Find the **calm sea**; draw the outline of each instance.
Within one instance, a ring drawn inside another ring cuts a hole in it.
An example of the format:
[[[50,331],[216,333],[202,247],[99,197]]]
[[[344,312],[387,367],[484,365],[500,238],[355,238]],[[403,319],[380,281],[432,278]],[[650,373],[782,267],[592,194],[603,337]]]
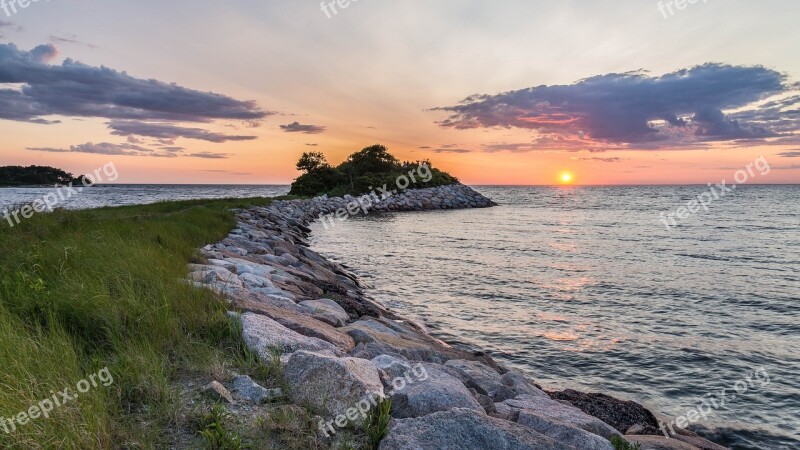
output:
[[[659,415],[676,418],[697,407],[703,399],[719,399],[724,388],[727,402],[697,422],[705,434],[736,449],[800,449],[800,186],[742,186],[670,231],[661,223],[659,212],[670,212],[708,189],[704,186],[660,187],[481,187],[477,189],[502,205],[493,209],[373,215],[349,220],[327,230],[318,223],[314,228],[314,248],[354,269],[370,287],[371,294],[395,310],[422,318],[437,336],[449,341],[488,349],[505,364],[526,371],[548,388],[570,388],[607,393],[642,403]]]
[[[434,334],[451,342],[488,349],[500,362],[527,372],[549,389],[571,388],[607,393],[642,403],[663,417],[687,416],[704,399],[716,399],[726,390],[727,403],[708,412],[693,428],[735,449],[800,449],[800,186],[742,186],[668,231],[658,214],[670,212],[708,189],[704,186],[614,187],[481,187],[477,189],[502,205],[492,209],[370,215],[350,220],[328,229],[316,223],[312,240],[315,249],[355,270],[369,287],[369,293],[398,312],[423,318]],[[82,208],[181,199],[285,195],[287,186],[98,186],[72,199],[65,207]],[[34,200],[51,189],[0,189],[0,208]]]
[[[14,209],[42,198],[47,195],[58,198],[57,208],[76,209],[84,209],[111,206],[154,203],[159,201],[213,198],[238,198],[262,196],[273,197],[288,194],[289,186],[239,185],[96,185],[74,193],[63,188],[46,187],[0,188],[0,214],[9,208]]]

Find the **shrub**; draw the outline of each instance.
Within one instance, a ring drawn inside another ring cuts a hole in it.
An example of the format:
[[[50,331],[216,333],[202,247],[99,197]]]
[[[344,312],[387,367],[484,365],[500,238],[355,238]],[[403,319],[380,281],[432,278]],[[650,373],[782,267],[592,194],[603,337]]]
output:
[[[390,154],[387,148],[381,145],[373,145],[351,155],[339,166],[333,167],[328,164],[323,154],[318,152],[304,153],[297,164],[297,169],[306,172],[296,179],[291,187],[290,195],[303,196],[314,196],[324,194],[332,196],[341,196],[348,194],[356,196],[366,194],[386,185],[389,190],[395,189],[398,178],[413,172],[420,173],[419,169],[424,164],[430,169],[431,179],[426,182],[418,178],[410,183],[409,188],[421,188],[448,185],[458,182],[457,178],[432,167],[430,161],[421,161],[401,163],[397,158]]]

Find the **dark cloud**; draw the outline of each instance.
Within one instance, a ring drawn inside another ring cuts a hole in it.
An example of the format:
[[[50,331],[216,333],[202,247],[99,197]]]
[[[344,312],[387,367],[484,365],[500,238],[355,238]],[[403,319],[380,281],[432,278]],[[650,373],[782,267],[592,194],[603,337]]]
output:
[[[114,130],[111,134],[121,136],[143,136],[172,141],[173,140],[180,137],[192,139],[203,140],[216,143],[222,143],[228,141],[237,141],[256,140],[257,136],[235,136],[216,133],[205,130],[206,129],[182,127],[167,123],[144,122],[123,120],[114,120],[108,123],[109,128]]]
[[[615,148],[704,148],[697,143],[749,139],[762,140],[800,131],[799,95],[759,105],[755,103],[776,95],[789,93],[797,87],[789,83],[784,74],[759,66],[735,66],[710,63],[656,77],[641,72],[601,75],[582,80],[570,85],[541,86],[493,95],[472,95],[458,105],[433,109],[452,113],[447,119],[438,123],[443,127],[462,129],[501,127],[535,130],[541,135],[540,140],[532,144],[500,144],[486,147],[486,151],[533,151],[534,147],[586,149],[598,151]]]
[[[0,90],[0,119],[41,123],[54,123],[44,118],[50,116],[93,117],[117,119],[195,122],[205,123],[220,119],[231,120],[257,121],[271,114],[260,109],[254,102],[237,100],[220,94],[198,91],[152,79],[140,79],[106,67],[94,67],[67,59],[60,65],[50,65],[45,63],[58,52],[52,44],[40,46],[29,52],[20,50],[13,44],[0,44],[0,84],[15,84],[14,88]]]
[[[787,158],[791,158],[800,157],[800,150],[796,150],[798,151],[790,151],[778,153],[778,157],[779,156]]]
[[[318,134],[324,132],[327,128],[323,126],[313,125],[305,125],[298,122],[294,122],[287,125],[280,125],[281,129],[286,132],[297,132],[309,134]]]

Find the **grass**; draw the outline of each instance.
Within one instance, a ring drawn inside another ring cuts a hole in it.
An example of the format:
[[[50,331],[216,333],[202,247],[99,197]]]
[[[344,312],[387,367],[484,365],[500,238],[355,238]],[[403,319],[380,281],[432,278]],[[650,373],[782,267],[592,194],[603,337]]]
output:
[[[150,205],[39,214],[11,229],[4,222],[0,232],[0,414],[7,420],[70,386],[108,366],[115,382],[109,386],[99,386],[76,400],[53,410],[49,418],[40,417],[7,434],[0,425],[0,448],[127,449],[167,447],[180,414],[175,411],[179,402],[171,385],[185,374],[204,374],[217,365],[236,367],[263,379],[275,368],[261,366],[244,349],[237,327],[225,316],[226,306],[210,291],[198,289],[180,281],[187,275],[187,263],[197,259],[196,248],[223,239],[235,224],[231,208],[268,204],[268,199],[222,200],[167,202]]]
[[[641,450],[641,444],[632,444],[627,441],[619,436],[613,436],[611,440],[612,445],[614,446],[615,450]]]
[[[386,397],[380,400],[375,407],[371,409],[366,419],[364,426],[364,432],[368,439],[371,449],[377,450],[381,441],[386,435],[391,417],[390,414],[392,402],[391,398]]]
[[[200,432],[204,439],[207,449],[212,450],[238,450],[242,449],[242,441],[238,433],[230,430],[225,422],[231,420],[229,415],[221,404],[217,404],[212,407],[210,412],[205,418],[202,430]]]

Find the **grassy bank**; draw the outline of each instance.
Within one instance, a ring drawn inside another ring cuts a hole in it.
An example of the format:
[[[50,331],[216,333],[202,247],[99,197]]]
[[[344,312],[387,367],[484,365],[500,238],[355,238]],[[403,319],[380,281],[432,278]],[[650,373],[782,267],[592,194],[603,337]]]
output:
[[[75,400],[54,409],[48,418],[40,417],[7,433],[0,426],[0,448],[162,448],[171,441],[179,419],[179,401],[170,385],[185,374],[201,374],[219,366],[247,366],[238,331],[226,316],[224,304],[211,293],[181,282],[198,247],[221,240],[235,224],[230,208],[269,203],[264,199],[169,202],[152,205],[40,214],[11,229],[5,222],[0,227],[0,395],[0,414],[8,420],[69,387],[75,393],[77,383],[107,366],[114,380],[108,387],[100,384]]]

